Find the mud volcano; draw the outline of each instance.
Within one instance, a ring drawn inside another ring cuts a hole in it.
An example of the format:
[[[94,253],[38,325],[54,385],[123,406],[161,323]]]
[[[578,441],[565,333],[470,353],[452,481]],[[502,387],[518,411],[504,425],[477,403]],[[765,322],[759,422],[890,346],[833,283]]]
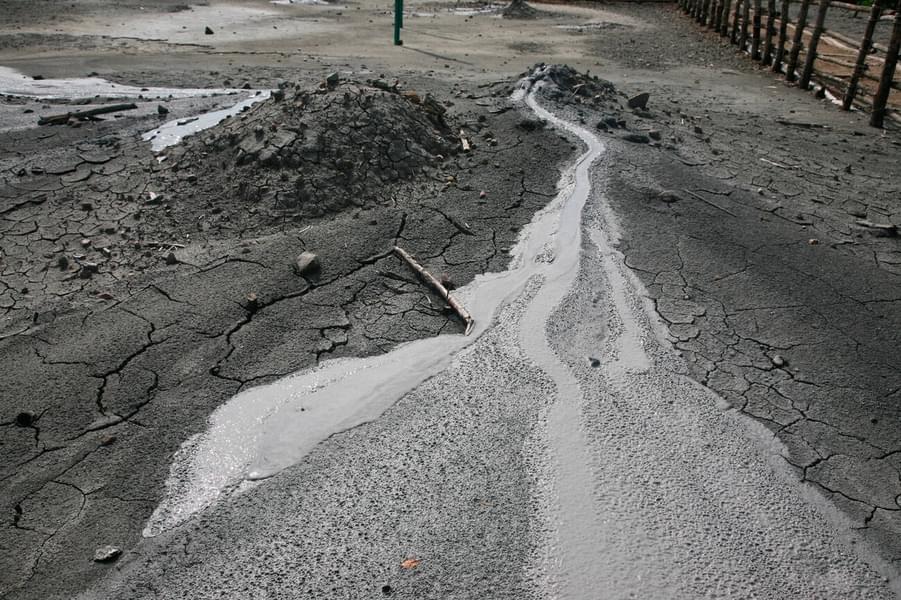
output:
[[[333,80],[312,91],[289,88],[276,91],[272,99],[166,152],[166,157],[178,165],[162,175],[157,185],[184,198],[209,190],[208,209],[232,213],[234,218],[256,215],[307,220],[353,207],[366,208],[390,203],[397,191],[395,184],[409,181],[456,153],[462,144],[447,120],[444,106],[428,94],[422,96],[382,81],[341,83]]]

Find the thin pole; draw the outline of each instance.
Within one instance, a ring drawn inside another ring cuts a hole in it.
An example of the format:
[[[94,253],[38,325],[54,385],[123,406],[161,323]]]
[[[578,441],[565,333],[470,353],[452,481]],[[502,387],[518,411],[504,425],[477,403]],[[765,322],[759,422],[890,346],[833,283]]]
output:
[[[873,37],[876,26],[882,14],[882,8],[879,2],[874,2],[871,9],[863,38],[861,42],[856,61],[854,70],[848,84],[848,88],[844,97],[842,105],[843,110],[850,110],[857,92],[859,81],[867,67],[866,59],[870,51]]]
[[[819,6],[815,23],[808,49],[804,67],[799,84],[802,89],[807,89],[810,83],[814,67],[818,45],[824,27],[826,15],[831,0],[819,0]]]
[[[772,60],[773,42],[773,38],[775,34],[775,24],[776,0],[768,0],[767,5],[767,16],[762,64],[767,65],[771,64]]]
[[[721,12],[719,26],[720,35],[727,38],[729,30],[729,18],[731,11],[731,0],[724,0]]]
[[[896,11],[893,23],[892,35],[886,53],[885,62],[877,92],[873,100],[873,112],[871,116],[870,124],[875,127],[883,127],[887,101],[890,93],[895,70],[901,45],[901,0],[896,5]]]
[[[787,39],[787,28],[789,20],[789,13],[790,7],[789,0],[782,0],[781,4],[779,36],[776,52],[772,68],[774,72],[781,73]]]
[[[803,31],[806,25],[806,21],[810,3],[810,0],[802,0],[797,22],[795,26],[795,31],[793,39],[793,44],[790,53],[786,72],[785,76],[787,81],[792,82],[796,80],[796,76],[795,72],[797,67],[800,51],[803,44]]]
[[[738,35],[741,7],[743,2],[747,2],[751,0],[736,0],[731,30],[731,43],[736,44],[738,43]]]
[[[762,4],[761,0],[754,0],[753,30],[752,35],[752,41],[751,56],[753,60],[759,61],[761,57],[760,54]]]
[[[750,4],[751,0],[744,0],[742,7],[742,18],[739,42],[740,51],[744,53],[747,49],[747,44],[750,21]]]
[[[400,36],[400,31],[403,26],[403,0],[395,0],[394,36],[394,45],[398,46],[404,44]]]

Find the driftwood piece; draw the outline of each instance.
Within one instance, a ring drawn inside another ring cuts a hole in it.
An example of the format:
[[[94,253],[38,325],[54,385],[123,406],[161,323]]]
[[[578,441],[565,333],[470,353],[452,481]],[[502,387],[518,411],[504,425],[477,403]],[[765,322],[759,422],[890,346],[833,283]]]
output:
[[[897,10],[894,17],[892,33],[886,54],[885,61],[878,89],[873,99],[873,110],[871,115],[870,124],[874,127],[883,127],[886,110],[886,106],[891,89],[901,43],[901,10]],[[901,0],[897,3],[901,6]]]
[[[396,255],[407,263],[420,277],[423,281],[433,289],[436,293],[447,301],[449,305],[465,323],[465,330],[464,335],[469,335],[474,325],[474,320],[468,312],[449,292],[445,286],[426,270],[408,253],[396,245],[393,249]]]
[[[54,115],[45,116],[40,118],[38,124],[41,125],[51,125],[66,124],[71,118],[84,120],[98,115],[137,109],[137,105],[133,103],[115,104],[82,111],[77,111]]]
[[[842,102],[842,108],[845,110],[850,110],[857,92],[859,82],[867,67],[866,59],[869,52],[876,26],[882,13],[882,9],[879,2],[874,2],[871,8],[868,21],[862,41],[860,46],[850,81]]]
[[[785,77],[787,81],[792,82],[797,79],[796,73],[800,52],[803,45],[803,34],[806,24],[807,16],[810,4],[810,0],[802,0],[800,10],[795,28],[792,47],[789,54],[789,58],[785,73]]]

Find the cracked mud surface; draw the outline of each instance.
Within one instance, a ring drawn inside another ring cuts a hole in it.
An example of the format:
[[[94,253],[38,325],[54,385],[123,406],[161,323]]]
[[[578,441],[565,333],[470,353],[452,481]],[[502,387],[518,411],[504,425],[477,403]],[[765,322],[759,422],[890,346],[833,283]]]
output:
[[[11,366],[0,379],[4,404],[2,496],[10,519],[2,534],[4,583],[27,595],[53,593],[67,579],[49,575],[64,570],[73,578],[92,577],[103,571],[84,558],[105,543],[133,544],[158,498],[170,455],[186,437],[202,428],[206,414],[234,393],[329,358],[383,352],[398,342],[460,329],[461,325],[390,251],[396,243],[414,253],[429,269],[463,285],[477,273],[501,268],[521,226],[554,195],[555,180],[545,173],[571,152],[570,143],[549,130],[519,127],[523,117],[487,86],[474,94],[439,82],[423,81],[422,86],[449,100],[448,127],[430,148],[391,145],[392,139],[415,139],[410,131],[392,131],[364,157],[376,163],[359,191],[341,177],[342,158],[329,152],[359,145],[344,125],[320,132],[324,123],[344,123],[345,92],[386,102],[394,112],[413,102],[399,94],[342,85],[324,95],[303,97],[320,108],[303,114],[324,150],[302,157],[286,154],[301,167],[258,160],[265,146],[240,150],[254,160],[205,152],[204,145],[238,127],[255,144],[267,111],[298,108],[292,93],[281,105],[272,101],[168,153],[166,162],[158,163],[144,144],[116,134],[105,124],[81,128],[82,138],[64,147],[40,139],[45,130],[7,133],[3,194],[3,362]],[[242,161],[260,177],[244,175],[243,198],[211,172],[213,163]],[[293,258],[305,249],[319,253],[322,269],[305,279],[294,272]],[[278,174],[302,172],[330,206],[297,194],[298,184]],[[457,136],[462,129],[474,148],[463,154]],[[35,415],[25,428],[13,420],[20,412]],[[428,159],[411,167],[405,155],[412,151]],[[22,144],[33,144],[26,158],[17,158]],[[146,202],[150,190],[160,190],[159,202]],[[189,171],[195,151],[206,156]],[[392,158],[407,171],[392,170]]]
[[[650,91],[649,115],[609,113],[580,103],[574,107],[589,125],[608,118],[609,199],[623,222],[625,259],[643,281],[696,378],[763,424],[784,444],[787,464],[849,519],[847,527],[894,565],[901,564],[901,391],[897,346],[901,308],[901,242],[859,222],[901,225],[897,132],[878,135],[857,115],[846,115],[751,69],[747,61],[699,34],[693,24],[668,6],[633,4],[546,15],[531,23],[497,23],[488,17],[409,20],[407,46],[392,58],[381,47],[369,57],[352,38],[367,40],[391,18],[382,8],[365,10],[361,19],[317,15],[324,27],[347,22],[353,33],[330,44],[315,35],[277,47],[251,48],[219,35],[178,42],[99,35],[48,33],[48,15],[34,32],[3,31],[0,49],[32,74],[61,75],[99,70],[120,83],[274,88],[285,80],[310,90],[332,69],[350,69],[357,87],[382,73],[403,75],[402,89],[451,101],[449,117],[475,144],[474,152],[450,154],[409,179],[390,182],[369,200],[349,193],[338,216],[308,213],[279,203],[280,178],[256,181],[269,189],[250,201],[262,207],[251,220],[228,188],[213,189],[215,162],[207,156],[204,169],[182,169],[180,149],[158,164],[134,137],[161,121],[142,113],[85,125],[0,133],[0,454],[4,458],[0,478],[0,588],[16,598],[68,597],[115,567],[90,562],[96,548],[111,542],[132,549],[160,494],[171,454],[222,401],[241,390],[328,358],[382,352],[401,341],[459,329],[459,325],[388,251],[396,239],[431,269],[463,284],[479,272],[500,268],[520,226],[553,196],[559,162],[572,155],[571,144],[547,130],[526,128],[501,99],[516,73],[540,60],[578,64],[630,93]],[[486,460],[479,479],[459,473],[448,480],[483,490],[459,501],[455,511],[474,523],[496,523],[495,535],[520,537],[527,526],[506,510],[522,498],[523,459],[508,448]],[[401,482],[389,465],[424,461],[415,448],[392,459],[366,483],[388,493]],[[426,511],[393,537],[409,539],[434,516],[435,532],[453,532],[454,519]],[[294,273],[293,258],[306,248],[320,254],[324,266],[316,279]],[[470,415],[476,450],[498,451],[477,412]],[[3,111],[59,112],[64,106],[0,99]],[[505,406],[510,440],[524,437],[519,419],[535,407]],[[357,434],[377,447],[392,431],[390,419]],[[450,482],[445,490],[413,486],[423,506],[459,490]],[[176,119],[223,99],[168,104]],[[505,556],[491,548],[484,560],[505,577]],[[624,136],[660,131],[660,143],[632,144]],[[387,574],[421,590],[429,583],[405,571]],[[79,263],[96,263],[99,271],[81,279]],[[317,479],[303,471],[296,476],[313,490]],[[103,12],[80,2],[87,21]],[[147,190],[164,194],[159,203],[147,205]],[[202,551],[185,537],[185,557]],[[122,10],[139,17],[139,3],[128,2]],[[170,2],[157,2],[152,12],[166,15]],[[205,152],[201,137],[185,146]],[[343,516],[320,506],[323,519]],[[324,465],[334,443],[317,456]],[[251,507],[265,517],[272,506]]]
[[[610,139],[614,163],[607,192],[626,232],[621,246],[627,265],[638,273],[696,379],[716,391],[736,408],[765,424],[784,445],[783,457],[800,479],[834,503],[848,519],[847,525],[896,569],[901,559],[901,370],[897,348],[901,340],[901,239],[872,224],[901,226],[897,154],[901,141],[895,131],[880,136],[861,121],[794,91],[788,99],[768,92],[761,82],[767,75],[729,72],[718,82],[705,81],[696,70],[684,74],[696,84],[693,90],[669,76],[650,75],[646,84],[633,84],[632,91],[651,91],[650,115],[629,120],[632,128],[661,131],[662,139],[657,148]],[[688,21],[676,21],[673,31],[686,34],[686,48],[698,34]]]

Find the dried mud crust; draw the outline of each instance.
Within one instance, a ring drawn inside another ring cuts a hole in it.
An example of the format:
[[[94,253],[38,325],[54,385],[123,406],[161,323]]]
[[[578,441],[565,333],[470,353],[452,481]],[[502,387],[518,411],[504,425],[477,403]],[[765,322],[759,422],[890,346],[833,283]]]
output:
[[[208,413],[238,391],[329,358],[382,352],[401,341],[461,329],[454,317],[390,251],[396,243],[414,254],[427,268],[462,285],[483,271],[502,269],[520,228],[556,194],[557,166],[575,151],[569,142],[547,128],[533,127],[507,100],[506,85],[480,87],[416,80],[417,98],[360,84],[341,85],[306,98],[320,115],[297,108],[302,92],[289,89],[281,102],[272,101],[187,143],[191,152],[170,151],[162,164],[118,121],[2,134],[2,263],[3,333],[0,342],[0,445],[4,459],[0,475],[0,510],[8,516],[0,529],[0,587],[11,598],[70,597],[111,566],[90,561],[96,549],[109,543],[129,551],[139,539],[143,522],[156,505],[171,455],[183,440],[202,429]],[[285,106],[325,143],[318,153],[322,163],[291,164],[294,148],[309,139],[300,134],[278,163],[260,159],[281,133],[270,128],[290,121]],[[357,132],[351,124],[369,114],[357,101],[361,92],[403,124],[374,125],[371,134],[386,140],[360,147],[365,124]],[[371,196],[355,194],[355,178],[345,177],[333,149],[343,141],[345,157],[365,154],[373,162],[365,181]],[[319,255],[322,269],[303,278],[295,271],[294,258],[305,249]],[[261,190],[250,199],[232,196],[233,170]],[[268,123],[262,148],[237,150],[245,136],[256,141],[259,122]],[[446,110],[443,129],[423,90],[430,90]],[[404,171],[389,156],[394,152],[411,153]],[[311,190],[309,198],[295,195],[300,173]],[[278,204],[281,190],[290,194],[290,215]],[[391,134],[411,138],[392,149]],[[313,218],[304,201],[324,213]],[[316,191],[333,191],[316,203]],[[472,149],[463,153],[460,134]]]
[[[894,158],[901,143],[895,134],[882,134],[863,125],[849,126],[836,110],[810,110],[810,115],[773,120],[771,105],[737,111],[704,92],[691,92],[678,85],[659,84],[631,91],[650,91],[647,109],[621,110],[618,121],[607,114],[611,105],[586,96],[557,94],[558,105],[596,126],[609,145],[606,193],[624,228],[621,248],[628,266],[639,275],[694,378],[716,391],[736,409],[765,424],[784,445],[782,456],[802,480],[830,501],[849,519],[850,529],[872,545],[887,564],[897,566],[901,560],[901,366],[897,349],[901,341],[901,237],[901,210],[896,193],[898,173]]]

